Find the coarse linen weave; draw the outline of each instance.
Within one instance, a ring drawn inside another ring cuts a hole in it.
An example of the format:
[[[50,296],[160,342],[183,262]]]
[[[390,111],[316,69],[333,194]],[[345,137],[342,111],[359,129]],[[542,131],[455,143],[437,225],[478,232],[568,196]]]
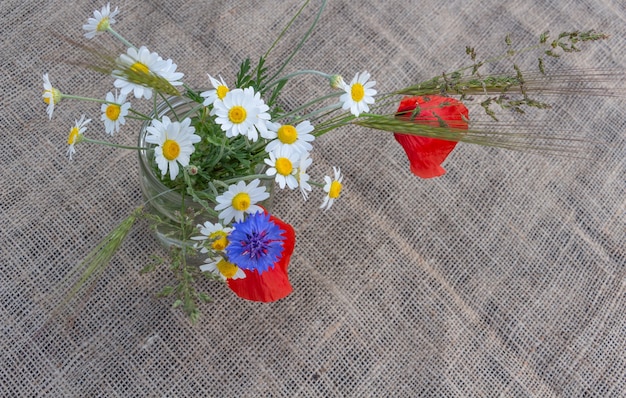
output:
[[[3,149],[0,161],[0,396],[114,397],[626,397],[626,111],[624,78],[603,84],[618,96],[587,96],[569,86],[570,95],[540,97],[554,105],[550,110],[512,117],[519,125],[542,126],[543,133],[570,134],[599,142],[585,158],[563,158],[460,143],[444,164],[448,174],[425,181],[411,174],[405,154],[391,134],[350,125],[323,136],[315,141],[313,175],[330,175],[335,165],[345,174],[343,194],[328,211],[320,210],[321,191],[303,203],[297,190],[278,192],[273,213],[295,227],[298,242],[289,267],[294,293],[270,305],[241,300],[220,283],[200,282],[214,301],[201,306],[202,318],[193,326],[180,309],[171,309],[173,300],[155,294],[174,279],[166,267],[145,276],[138,273],[154,254],[166,256],[144,222],[138,222],[100,279],[71,306],[53,316],[69,285],[64,278],[88,252],[141,202],[136,152],[80,143],[72,162],[67,159],[67,134],[82,113],[93,119],[86,134],[93,139],[106,139],[98,104],[65,99],[57,105],[50,122],[42,98],[42,74],[48,73],[53,84],[65,93],[103,98],[112,87],[112,79],[81,67],[85,51],[65,38],[89,45],[103,44],[121,53],[125,48],[111,37],[83,38],[82,25],[104,1],[1,0],[0,5],[0,131]],[[348,82],[356,72],[369,71],[379,91],[391,91],[471,63],[465,46],[475,46],[479,60],[506,53],[505,35],[510,34],[514,49],[536,44],[541,33],[596,29],[612,35],[608,41],[579,45],[584,51],[547,62],[547,71],[569,70],[586,77],[596,69],[626,71],[626,3],[620,0],[480,0],[420,1],[330,0],[311,38],[284,72],[312,69],[341,74]],[[300,6],[300,1],[120,0],[110,4],[121,9],[114,28],[131,41],[174,61],[191,86],[208,87],[207,72],[232,84],[241,62],[247,57],[258,61]],[[309,27],[320,1],[313,0],[269,56],[268,66],[276,68]],[[298,77],[286,87],[283,104],[289,110],[329,90],[326,82],[317,76]],[[112,140],[134,146],[141,123],[130,120]],[[537,69],[537,54],[528,53],[514,60],[525,70]],[[484,72],[512,71],[512,61],[503,60]],[[485,113],[470,104],[470,118]]]

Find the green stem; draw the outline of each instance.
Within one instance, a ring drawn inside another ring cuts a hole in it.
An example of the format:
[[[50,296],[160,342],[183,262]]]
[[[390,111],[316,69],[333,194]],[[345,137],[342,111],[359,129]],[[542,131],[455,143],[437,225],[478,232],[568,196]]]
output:
[[[286,81],[294,77],[296,77],[300,75],[304,75],[308,74],[317,75],[329,80],[332,78],[332,75],[320,71],[312,70],[300,70],[287,75],[266,86],[266,88],[269,88],[279,84],[283,81]]]
[[[88,142],[94,144],[98,144],[117,148],[121,149],[142,150],[153,150],[153,148],[145,147],[141,147],[127,146],[113,143],[105,141],[94,140],[83,136],[84,137],[80,140],[86,142]]]
[[[507,58],[511,58],[528,52],[537,50],[543,47],[549,46],[548,42],[526,47],[518,50],[512,50],[498,56],[488,58],[482,61],[476,62],[474,64],[459,68],[451,72],[446,72],[446,75],[451,76],[455,74],[460,74],[469,70],[485,64],[490,64]],[[418,90],[428,83],[435,82],[442,77],[438,76],[436,77],[421,83],[407,87],[407,88],[395,91],[394,94],[405,94],[410,90]],[[423,93],[419,93],[419,95],[437,94],[440,90],[439,87],[431,88],[433,87],[426,86]],[[417,95],[418,93],[411,93]]]
[[[129,108],[129,111],[135,114],[137,116],[127,116],[130,118],[141,120],[151,120],[152,118],[131,108]]]
[[[340,96],[343,92],[334,92],[318,98],[317,98],[289,112],[278,116],[277,119],[281,119],[288,118],[304,109],[323,101],[331,98]]]
[[[357,118],[347,111],[322,122],[317,125],[313,134],[318,137],[337,128],[339,128],[354,122]],[[392,104],[395,105],[397,101],[389,100],[388,99],[396,96],[396,94],[383,94],[380,99],[370,108],[370,112],[376,110]],[[362,113],[359,117],[369,116],[367,117],[378,116],[392,116],[396,113],[378,115],[370,113]],[[336,104],[334,109],[331,109],[331,112],[339,107],[339,104]],[[331,106],[326,108],[333,108]],[[319,117],[325,116],[323,115]]]
[[[113,103],[102,99],[100,99],[87,97],[65,94],[61,93],[61,98],[72,99],[87,101],[102,103],[106,104],[110,104]]]
[[[309,184],[319,188],[323,188],[325,185],[325,183],[319,183],[309,180],[308,182]]]
[[[163,195],[167,194],[171,192],[175,192],[175,190],[171,188],[153,196],[143,202],[142,206],[144,206],[148,204],[153,200]]]
[[[136,48],[132,43],[131,43],[123,37],[113,29],[109,26],[107,30],[115,37],[121,41],[122,43],[128,47],[137,49]]]
[[[100,103],[103,104],[107,104],[122,105],[122,104],[105,100],[103,99],[87,97],[80,96],[67,94],[61,94],[61,98],[81,100]],[[144,114],[137,111],[132,108],[129,108],[129,112],[133,113],[139,117],[135,117],[129,116],[129,118],[143,120],[150,120],[151,118]]]
[[[326,6],[327,0],[323,0],[321,5],[315,18],[313,22],[303,37],[298,44],[276,72],[267,80],[269,85],[275,78],[281,74],[283,70],[297,53],[309,37],[317,24],[320,18],[321,14]],[[304,7],[308,4],[309,0],[307,0],[305,3],[298,11],[291,20],[287,26],[279,36],[279,38],[283,35],[287,28],[293,23],[295,19],[302,11]],[[278,38],[267,52],[265,56],[267,56],[278,40]]]
[[[313,134],[316,138],[326,133],[349,124],[350,120],[354,119],[354,117],[345,117],[345,119],[339,122],[338,122],[331,124],[324,123],[317,126]]]
[[[515,50],[511,53],[508,52],[499,56],[493,57],[476,63],[476,65],[485,64],[489,64],[507,58],[511,58],[519,54],[521,54],[539,49],[540,48],[549,45],[545,43],[541,43],[536,45],[523,48],[519,50]],[[461,72],[469,69],[474,68],[475,64],[470,66],[467,66],[459,69],[455,72]]]
[[[227,180],[222,181],[225,185],[230,185],[239,181],[251,180],[256,179],[269,179],[270,177],[266,174],[253,174],[251,175],[247,175],[234,178]]]
[[[193,116],[191,115],[197,114],[197,112],[204,108],[204,106],[203,104],[199,104],[195,106],[185,114],[183,115],[182,119],[190,118]]]
[[[180,221],[182,240],[184,242],[187,240],[187,235],[185,215],[186,211],[185,206],[185,194],[186,194],[185,190],[181,190],[181,202],[180,217]],[[186,245],[184,244],[182,246],[182,254],[183,270],[186,266]],[[186,169],[184,168],[182,169],[184,175],[188,180],[188,175]]]
[[[158,110],[157,95],[154,95],[153,98],[153,115],[158,115]]]
[[[318,115],[322,113],[328,114],[329,113],[341,107],[341,103],[337,103],[318,109],[300,117],[295,119],[294,118],[293,124],[300,122],[300,121],[309,119],[310,120],[314,118]]]
[[[291,19],[271,45],[266,52],[263,57],[263,58],[267,58],[268,57],[270,53],[285,33],[287,30],[293,23],[297,17],[298,17],[309,2],[309,0],[307,0],[300,8],[297,12]]]

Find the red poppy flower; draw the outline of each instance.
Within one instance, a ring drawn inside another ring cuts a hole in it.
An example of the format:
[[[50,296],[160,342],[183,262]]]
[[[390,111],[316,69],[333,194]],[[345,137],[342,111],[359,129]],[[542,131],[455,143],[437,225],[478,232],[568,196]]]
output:
[[[403,98],[396,113],[397,117],[411,120],[417,123],[432,126],[440,126],[442,121],[450,128],[467,130],[468,110],[460,101],[447,97],[434,95],[432,96],[416,96]],[[422,178],[431,178],[443,175],[445,171],[441,165],[454,148],[458,142],[408,134],[404,134],[395,132],[394,136],[404,149],[410,162],[410,169],[416,175]],[[411,114],[419,105],[419,112],[415,115]]]
[[[289,295],[293,289],[289,281],[287,269],[289,264],[290,258],[295,246],[295,232],[292,226],[271,215],[269,220],[273,222],[284,232],[283,249],[280,260],[275,263],[273,267],[260,274],[257,270],[243,270],[246,275],[246,278],[236,279],[228,279],[228,285],[231,290],[240,297],[251,301],[270,302],[276,301]]]

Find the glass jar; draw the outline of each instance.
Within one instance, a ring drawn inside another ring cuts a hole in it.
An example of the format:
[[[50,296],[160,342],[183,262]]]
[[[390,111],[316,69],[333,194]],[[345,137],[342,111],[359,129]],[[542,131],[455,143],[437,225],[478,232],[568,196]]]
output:
[[[139,162],[140,184],[144,200],[148,202],[146,211],[159,217],[163,222],[155,224],[152,229],[156,238],[162,246],[168,249],[173,246],[177,247],[190,246],[197,242],[182,236],[179,215],[182,210],[187,211],[191,210],[195,215],[194,224],[202,224],[207,221],[214,223],[219,222],[216,218],[207,212],[202,205],[194,201],[190,196],[186,196],[183,203],[183,198],[180,193],[172,190],[161,182],[161,175],[155,173],[154,151],[149,149],[156,145],[145,142],[148,134],[147,128],[152,121],[148,120],[143,123],[139,136],[138,147],[147,149],[139,149]],[[150,116],[160,120],[163,116],[167,116],[175,121],[174,112],[180,117],[187,117],[189,112],[200,105],[184,96],[172,98],[158,105],[155,113]],[[270,212],[273,199],[273,180],[262,179],[260,184],[265,186],[270,195],[268,199],[259,204]],[[265,165],[259,165],[259,173],[264,173]],[[166,174],[165,178],[170,178]]]

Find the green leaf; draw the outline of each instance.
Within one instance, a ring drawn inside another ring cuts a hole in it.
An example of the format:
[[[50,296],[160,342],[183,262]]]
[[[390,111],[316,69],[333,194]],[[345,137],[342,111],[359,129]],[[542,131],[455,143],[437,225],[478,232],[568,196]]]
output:
[[[158,294],[157,292],[157,296],[160,297],[167,297],[171,295],[174,291],[175,288],[172,286],[164,286]]]

